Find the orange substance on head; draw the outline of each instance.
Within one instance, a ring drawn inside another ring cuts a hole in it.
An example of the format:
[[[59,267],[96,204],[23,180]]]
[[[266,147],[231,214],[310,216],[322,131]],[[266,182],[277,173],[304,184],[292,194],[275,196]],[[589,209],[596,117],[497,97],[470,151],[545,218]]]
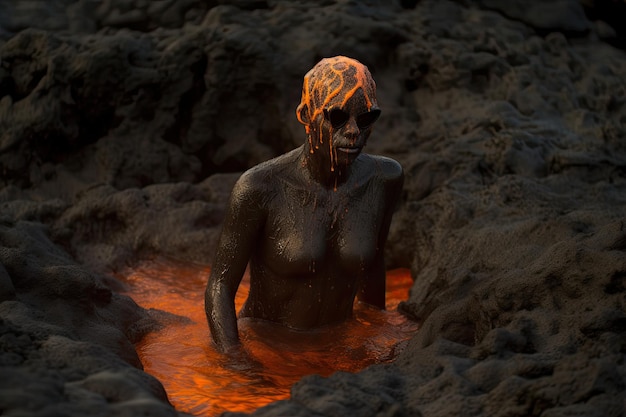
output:
[[[204,289],[209,271],[207,267],[159,262],[149,262],[125,273],[122,278],[130,285],[129,295],[144,308],[161,310],[170,313],[163,329],[149,334],[136,346],[146,372],[156,376],[163,384],[172,403],[179,410],[202,416],[215,416],[224,411],[250,412],[273,401],[289,398],[289,388],[303,376],[313,374],[327,376],[336,371],[356,372],[371,364],[391,361],[399,351],[400,342],[409,338],[417,329],[417,325],[394,311],[398,303],[407,298],[412,281],[408,270],[398,269],[387,273],[386,312],[362,305],[355,305],[354,317],[346,322],[312,331],[294,331],[272,323],[248,319],[240,319],[240,331],[244,347],[261,366],[257,369],[246,368],[217,353],[212,346],[208,332],[203,304]],[[238,311],[243,304],[249,287],[247,274],[237,294],[235,302]]]
[[[322,144],[323,140],[320,134],[323,121],[322,115],[324,110],[333,107],[343,108],[351,97],[355,94],[358,89],[362,89],[368,112],[376,103],[376,85],[367,67],[354,59],[343,56],[337,56],[330,58],[325,58],[318,63],[305,75],[301,101],[296,111],[297,118],[305,127],[310,147],[310,152],[313,153],[317,145],[313,141],[312,133],[317,133]],[[336,158],[332,143],[333,131],[331,126],[329,145],[331,158],[331,170],[334,170],[334,162]]]

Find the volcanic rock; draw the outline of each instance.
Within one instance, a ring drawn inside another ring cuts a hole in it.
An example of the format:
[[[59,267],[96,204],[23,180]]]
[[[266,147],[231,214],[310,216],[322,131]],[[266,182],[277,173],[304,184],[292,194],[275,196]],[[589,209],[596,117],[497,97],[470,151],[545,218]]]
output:
[[[322,57],[344,54],[366,63],[377,82],[381,115],[366,150],[398,159],[406,174],[404,197],[393,221],[386,251],[388,267],[410,267],[415,281],[410,297],[398,308],[422,326],[393,363],[372,366],[357,374],[338,373],[328,378],[307,376],[292,388],[291,398],[257,410],[254,416],[501,416],[621,416],[625,413],[626,278],[626,67],[621,28],[602,1],[348,1],[220,1],[66,0],[57,2],[5,0],[0,18],[0,364],[0,410],[7,415],[176,415],[158,381],[142,371],[132,343],[159,325],[155,317],[125,296],[116,271],[145,257],[165,256],[179,260],[210,263],[231,186],[243,170],[301,144],[305,133],[295,117],[303,75]]]

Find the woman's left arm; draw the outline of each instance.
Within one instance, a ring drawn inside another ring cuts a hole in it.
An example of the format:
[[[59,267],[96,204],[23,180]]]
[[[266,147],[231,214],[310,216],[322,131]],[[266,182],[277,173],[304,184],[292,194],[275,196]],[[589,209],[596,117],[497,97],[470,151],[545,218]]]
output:
[[[386,271],[384,253],[391,222],[393,214],[396,210],[400,201],[404,179],[404,175],[403,170],[400,164],[394,160],[387,158],[382,158],[384,191],[382,194],[384,199],[383,210],[384,211],[377,238],[377,245],[375,255],[375,259],[372,266],[360,284],[357,296],[360,301],[367,303],[382,309],[385,309]]]

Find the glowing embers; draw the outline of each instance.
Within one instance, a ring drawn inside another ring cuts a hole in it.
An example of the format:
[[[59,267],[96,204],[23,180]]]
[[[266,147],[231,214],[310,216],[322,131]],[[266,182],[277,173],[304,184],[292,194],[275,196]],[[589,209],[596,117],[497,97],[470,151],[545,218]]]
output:
[[[253,367],[231,361],[215,352],[211,345],[203,304],[204,290],[209,271],[206,267],[159,262],[147,262],[123,275],[131,288],[129,295],[143,307],[165,311],[181,317],[171,316],[165,320],[166,327],[145,337],[136,347],[147,372],[157,377],[163,384],[172,403],[179,410],[197,415],[214,416],[226,410],[233,411],[250,412],[273,401],[288,398],[291,385],[307,374],[327,376],[338,370],[354,372],[374,363],[387,362],[395,357],[400,342],[409,338],[418,327],[395,311],[397,304],[408,297],[408,291],[412,283],[408,270],[394,270],[387,273],[387,312],[356,304],[353,319],[339,325],[306,332],[293,331],[274,324],[248,319],[240,320],[239,326],[244,345],[258,364]],[[245,300],[249,286],[247,274],[234,301],[238,311]]]

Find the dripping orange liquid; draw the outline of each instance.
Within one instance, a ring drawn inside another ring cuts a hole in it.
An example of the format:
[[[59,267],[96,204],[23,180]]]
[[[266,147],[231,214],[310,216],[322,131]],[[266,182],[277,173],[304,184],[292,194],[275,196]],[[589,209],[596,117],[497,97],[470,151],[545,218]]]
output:
[[[327,376],[336,371],[356,372],[371,364],[389,362],[398,352],[403,344],[417,329],[417,325],[395,311],[399,302],[407,298],[412,281],[408,269],[398,269],[387,272],[386,312],[356,303],[353,318],[341,324],[312,331],[294,331],[279,325],[251,319],[239,319],[239,329],[243,344],[255,363],[253,367],[234,362],[216,352],[212,345],[204,311],[204,290],[209,272],[209,267],[150,260],[123,274],[123,280],[129,284],[129,295],[142,307],[168,313],[158,313],[165,325],[161,330],[153,332],[144,337],[136,347],[146,372],[155,376],[163,383],[171,402],[177,409],[194,415],[210,417],[225,411],[250,412],[271,402],[288,398],[290,387],[302,377],[309,374]],[[246,274],[234,301],[238,312],[246,299],[250,280]]]

